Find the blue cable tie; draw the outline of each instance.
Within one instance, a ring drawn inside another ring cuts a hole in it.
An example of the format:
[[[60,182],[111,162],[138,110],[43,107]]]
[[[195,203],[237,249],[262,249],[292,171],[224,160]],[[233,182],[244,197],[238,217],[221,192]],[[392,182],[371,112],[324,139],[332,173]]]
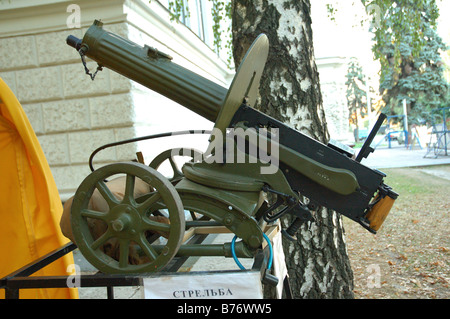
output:
[[[236,255],[235,250],[235,244],[237,237],[237,235],[235,235],[231,243],[231,250],[232,256],[234,260],[241,270],[245,270],[245,267],[241,264]],[[272,245],[269,238],[268,237],[264,232],[263,235],[263,236],[267,243],[269,247],[269,252],[270,252],[268,265],[267,269],[270,270],[272,266],[273,260],[273,250]]]

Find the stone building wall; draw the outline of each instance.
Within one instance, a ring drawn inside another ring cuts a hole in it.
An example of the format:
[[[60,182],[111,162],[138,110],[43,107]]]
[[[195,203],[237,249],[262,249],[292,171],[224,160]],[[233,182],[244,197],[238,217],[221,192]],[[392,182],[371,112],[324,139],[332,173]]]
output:
[[[0,75],[11,88],[21,103],[41,144],[61,194],[72,192],[89,172],[87,162],[90,152],[100,145],[134,135],[131,85],[130,81],[108,70],[103,71],[93,82],[88,82],[81,65],[79,57],[66,45],[64,40],[71,31],[60,31],[49,33],[14,37],[1,40],[0,57]],[[133,158],[131,147],[128,152],[119,153],[113,149],[98,155],[104,161],[118,161]],[[125,24],[110,25],[116,29],[125,29]],[[56,50],[45,50],[46,46]],[[88,66],[96,65],[91,62]]]
[[[224,63],[218,60],[214,53],[188,30],[183,25],[169,22],[168,12],[155,0],[149,6],[147,1],[140,0],[128,1],[77,1],[81,14],[81,25],[77,28],[68,28],[67,18],[71,13],[66,10],[72,1],[47,0],[43,1],[20,0],[0,3],[0,76],[10,87],[23,106],[47,158],[62,199],[67,199],[90,172],[87,162],[92,151],[105,144],[142,135],[185,129],[211,129],[211,123],[156,93],[106,68],[99,72],[93,82],[85,73],[78,54],[64,42],[67,36],[71,34],[81,38],[94,19],[102,19],[105,29],[142,45],[147,44],[173,56],[174,62],[201,74],[226,87],[232,76]],[[95,159],[96,165],[134,159],[136,150],[143,151],[147,159],[172,146],[171,142],[163,141],[156,144],[140,143],[112,148],[99,152]],[[96,63],[88,60],[88,67],[95,71]]]
[[[320,83],[324,107],[328,130],[331,138],[338,141],[347,142],[354,140],[350,132],[349,115],[346,96],[346,85],[345,85],[347,69],[347,59],[343,57],[324,57],[316,59],[320,78]]]

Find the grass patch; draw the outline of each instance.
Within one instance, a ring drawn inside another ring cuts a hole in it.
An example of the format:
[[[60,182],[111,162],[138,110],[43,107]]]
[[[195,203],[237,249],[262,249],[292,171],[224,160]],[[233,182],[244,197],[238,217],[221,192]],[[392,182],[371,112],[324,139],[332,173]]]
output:
[[[433,188],[435,187],[430,187],[429,183],[423,183],[423,178],[424,173],[422,173],[416,169],[384,169],[383,171],[387,176],[385,179],[385,183],[390,186],[398,193],[404,195],[430,194],[439,191]]]

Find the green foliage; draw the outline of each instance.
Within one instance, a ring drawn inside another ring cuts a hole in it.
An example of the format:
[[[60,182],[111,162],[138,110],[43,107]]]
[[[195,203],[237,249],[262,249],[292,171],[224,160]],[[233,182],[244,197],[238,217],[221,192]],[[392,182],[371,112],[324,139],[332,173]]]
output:
[[[222,41],[223,35],[223,31],[221,27],[221,23],[225,17],[231,20],[232,8],[232,0],[219,1],[221,0],[209,0],[212,6],[211,13],[213,20],[212,30],[213,34],[214,46],[213,50],[218,54],[222,50],[224,49],[228,51],[228,64],[230,67],[232,60],[232,42],[231,37],[223,47]],[[171,15],[171,21],[175,21],[179,22],[183,14],[188,17],[189,15],[189,9],[187,5],[185,0],[170,0],[168,9]],[[231,35],[231,23],[227,28],[226,32]]]
[[[328,3],[326,5],[328,17],[331,21],[335,21],[335,16],[338,10],[332,5],[334,4]]]
[[[229,0],[225,2],[216,0],[208,0],[212,2],[212,15],[214,23],[212,27],[214,36],[214,44],[218,53],[222,45],[222,32],[220,23],[223,17],[227,17],[231,19],[231,1]],[[227,48],[231,48],[231,39],[227,45]],[[227,30],[229,34],[231,31],[231,24]]]
[[[361,67],[356,59],[352,58],[348,65],[348,72],[346,76],[347,80],[345,84],[346,84],[347,88],[346,93],[347,103],[350,115],[350,123],[358,125],[357,119],[358,119],[357,115],[358,113],[362,116],[367,115],[367,104],[366,81],[365,76]]]
[[[172,0],[174,1],[169,1],[169,8],[168,8],[171,15],[171,21],[179,21],[183,13],[187,17],[191,16],[190,15],[189,11],[189,7],[184,5],[184,1],[182,0]]]
[[[403,114],[400,101],[405,100],[409,106],[408,117],[411,122],[416,124],[432,120],[430,116],[433,110],[445,103],[445,97],[449,87],[443,76],[444,69],[440,53],[448,49],[437,33],[436,22],[440,14],[435,0],[398,0],[394,1],[382,0],[361,0],[364,5],[378,8],[377,12],[372,12],[374,20],[377,13],[381,15],[378,20],[378,25],[372,27],[375,43],[372,49],[376,58],[380,61],[381,66],[380,83],[380,91],[383,95],[383,99],[388,105],[392,114]]]

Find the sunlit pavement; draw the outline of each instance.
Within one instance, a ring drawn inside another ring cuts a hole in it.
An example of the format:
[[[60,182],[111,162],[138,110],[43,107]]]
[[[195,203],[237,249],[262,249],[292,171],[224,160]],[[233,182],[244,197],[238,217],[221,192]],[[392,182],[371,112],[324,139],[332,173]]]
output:
[[[421,149],[417,146],[412,150],[402,146],[397,146],[392,148],[384,147],[377,147],[374,152],[369,155],[368,158],[363,159],[361,163],[369,167],[378,169],[385,168],[414,167],[428,166],[450,164],[450,148],[448,151],[449,155],[445,156],[445,152],[441,150],[441,154],[437,158],[432,150],[427,155],[427,150],[425,147]]]

